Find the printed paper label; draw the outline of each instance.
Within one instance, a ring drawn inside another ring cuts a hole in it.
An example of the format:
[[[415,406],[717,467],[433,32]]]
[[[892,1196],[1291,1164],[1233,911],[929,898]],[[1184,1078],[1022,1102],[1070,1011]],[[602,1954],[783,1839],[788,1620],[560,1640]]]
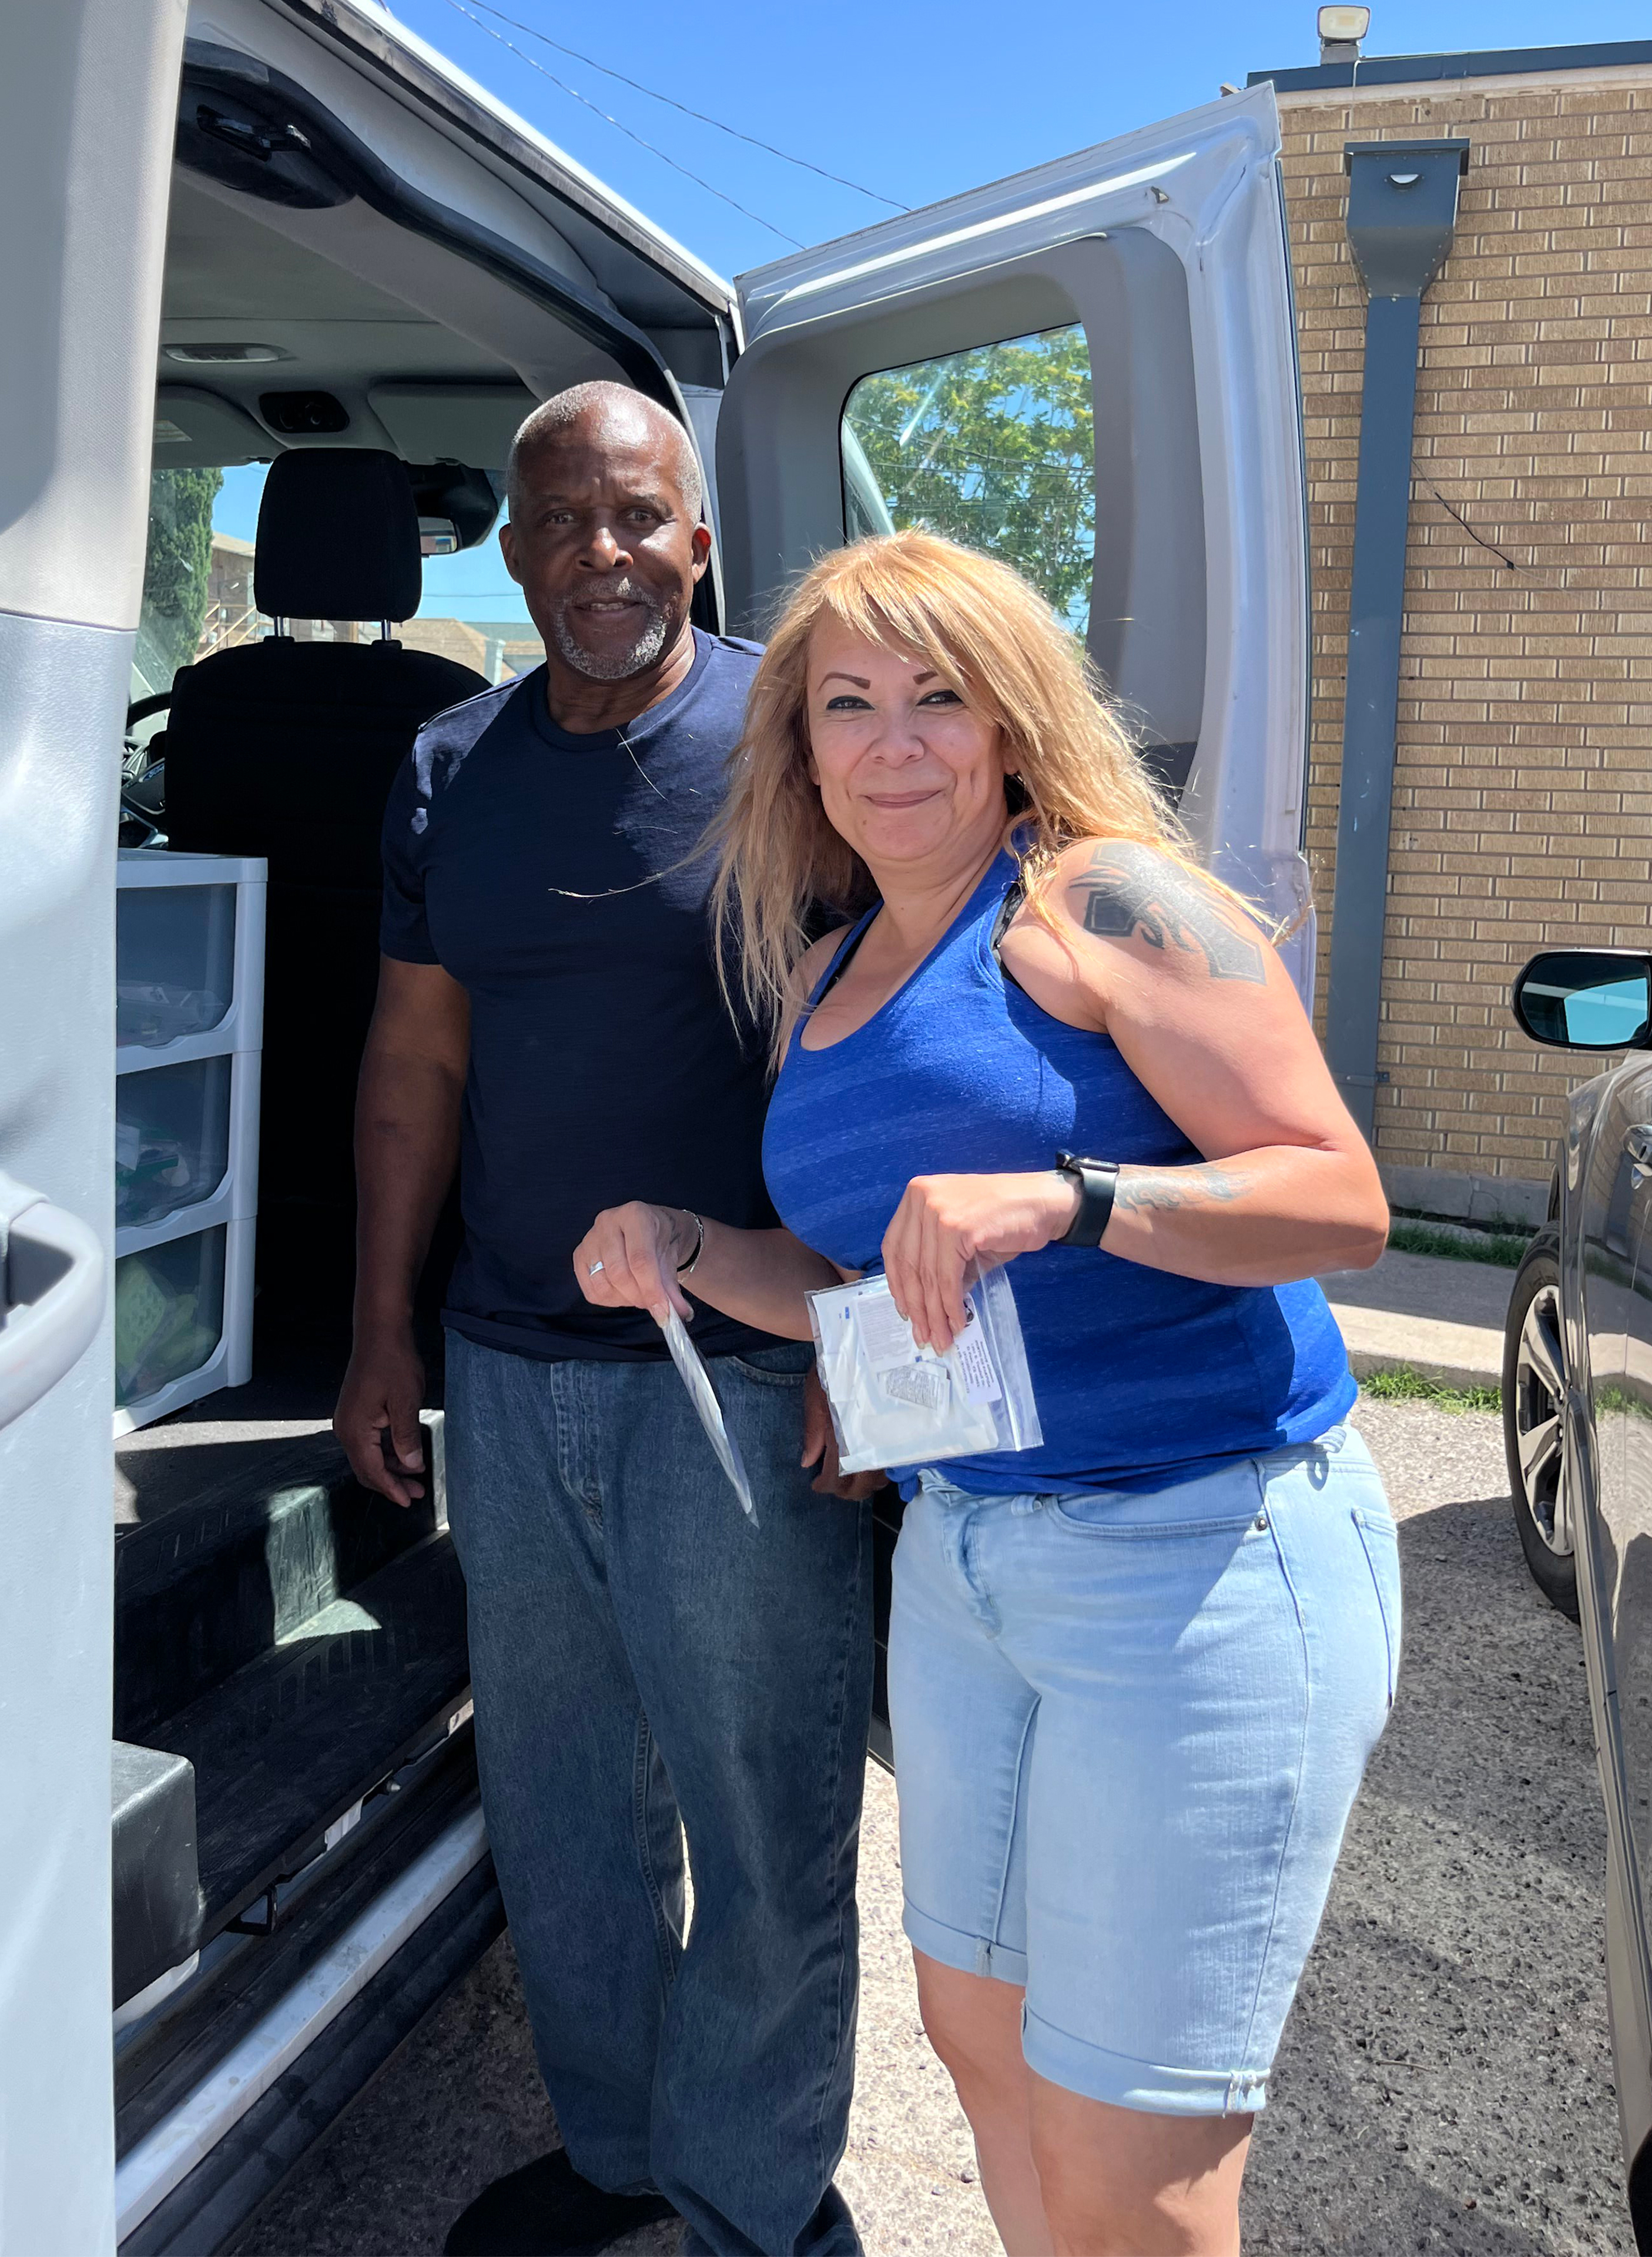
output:
[[[967,1324],[965,1329],[953,1342],[967,1399],[972,1404],[982,1404],[999,1401],[1002,1391],[1000,1378],[992,1351],[978,1318],[972,1298],[966,1297]]]
[[[896,1364],[911,1365],[920,1355],[910,1327],[886,1291],[865,1294],[853,1304],[863,1349],[874,1372]]]

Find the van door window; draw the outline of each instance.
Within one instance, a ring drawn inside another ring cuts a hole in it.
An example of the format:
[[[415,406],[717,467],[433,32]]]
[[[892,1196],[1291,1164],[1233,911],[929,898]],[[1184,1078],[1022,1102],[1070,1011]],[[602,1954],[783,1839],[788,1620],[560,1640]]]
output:
[[[866,376],[850,392],[842,424],[846,529],[851,540],[879,531],[920,527],[993,555],[1021,571],[1081,636],[1088,627],[1095,531],[1094,435],[1091,361],[1083,326],[1075,324]]]
[[[134,653],[133,699],[169,689],[177,669],[195,658],[208,621],[214,542],[213,510],[224,475],[220,469],[155,469],[151,477],[147,543],[141,611]]]

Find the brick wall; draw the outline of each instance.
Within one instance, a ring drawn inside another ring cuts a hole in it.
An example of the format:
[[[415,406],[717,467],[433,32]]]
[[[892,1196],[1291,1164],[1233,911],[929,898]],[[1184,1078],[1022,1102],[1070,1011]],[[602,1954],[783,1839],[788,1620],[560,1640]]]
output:
[[[1546,1179],[1577,1061],[1535,1049],[1508,1019],[1511,976],[1539,945],[1644,945],[1652,888],[1652,68],[1601,81],[1461,82],[1448,89],[1281,96],[1285,171],[1297,296],[1313,547],[1315,674],[1308,844],[1327,946],[1331,919],[1343,690],[1362,371],[1365,294],[1346,244],[1345,141],[1441,134],[1472,141],[1453,251],[1423,311],[1379,1069],[1392,1078],[1377,1093],[1377,1153],[1387,1167]]]

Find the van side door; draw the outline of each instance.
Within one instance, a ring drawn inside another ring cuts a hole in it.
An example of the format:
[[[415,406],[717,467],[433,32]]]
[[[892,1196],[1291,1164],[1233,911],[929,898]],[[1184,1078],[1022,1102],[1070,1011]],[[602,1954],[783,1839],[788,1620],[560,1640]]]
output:
[[[107,2252],[114,2246],[109,1920],[112,1574],[111,1344],[106,1303],[112,1232],[115,844],[121,739],[142,576],[163,250],[183,0],[55,0],[10,14],[0,93],[0,394],[7,401],[0,476],[0,1254],[5,1291],[0,1298],[0,2245],[9,2251]]]
[[[735,630],[758,634],[790,580],[818,553],[867,531],[919,523],[990,550],[1027,573],[1086,639],[1099,669],[1137,718],[1144,742],[1210,865],[1295,929],[1285,946],[1303,995],[1310,991],[1314,938],[1302,842],[1307,748],[1307,567],[1299,394],[1274,98],[1266,86],[747,273],[738,282],[745,343],[721,406],[717,452],[725,582]]]

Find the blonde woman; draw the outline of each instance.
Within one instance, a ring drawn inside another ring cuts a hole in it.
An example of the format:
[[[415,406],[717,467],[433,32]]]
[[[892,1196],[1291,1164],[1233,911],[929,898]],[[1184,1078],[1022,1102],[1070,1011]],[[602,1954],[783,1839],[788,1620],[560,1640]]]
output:
[[[972,1259],[1008,1260],[1045,1440],[1037,1450],[891,1469],[909,1504],[897,1553],[889,1666],[907,1910],[925,2023],[974,2127],[986,2198],[1011,2257],[1225,2257],[1238,2248],[1238,2197],[1250,2132],[1365,1765],[1392,1701],[1401,1614],[1394,1528],[1376,1470],[1345,1418],[1356,1391],[1315,1271],[1375,1261],[1387,1222],[1378,1177],[1267,937],[1238,900],[1201,875],[1062,624],[1013,571],[936,538],[905,532],[833,554],[799,586],[759,667],[723,828],[722,909],[740,941],[748,994],[773,1020],[778,1067],[764,1157],[781,1230],[750,1231],[639,1203],[603,1213],[575,1256],[591,1299],[690,1312],[686,1291],[744,1321],[806,1338],[808,1290],[880,1263],[918,1338],[943,1348],[963,1324],[962,1281]],[[809,947],[804,916],[824,899],[853,922]]]

